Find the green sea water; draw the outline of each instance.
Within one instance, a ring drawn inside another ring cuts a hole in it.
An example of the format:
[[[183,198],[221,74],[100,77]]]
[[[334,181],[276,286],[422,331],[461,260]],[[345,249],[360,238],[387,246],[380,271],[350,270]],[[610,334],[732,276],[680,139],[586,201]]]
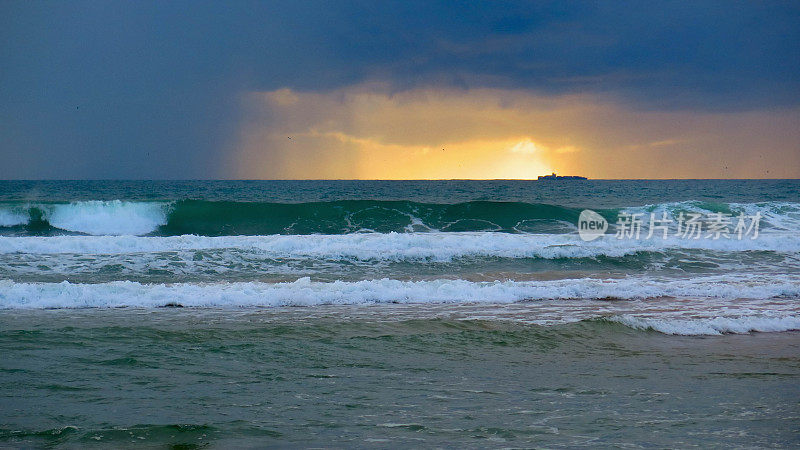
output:
[[[449,448],[702,447],[798,447],[800,433],[800,180],[575,181],[571,182],[457,181],[0,181],[0,447],[207,448],[318,447],[349,448],[445,447]],[[759,217],[757,237],[682,238],[674,225],[664,238],[615,238],[620,214],[662,217]],[[595,211],[610,224],[606,235],[588,242],[579,235],[576,222],[585,208]]]

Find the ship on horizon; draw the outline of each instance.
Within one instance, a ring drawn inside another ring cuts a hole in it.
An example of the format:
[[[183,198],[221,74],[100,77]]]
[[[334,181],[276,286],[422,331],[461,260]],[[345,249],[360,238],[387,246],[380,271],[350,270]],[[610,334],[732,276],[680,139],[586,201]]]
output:
[[[551,175],[539,176],[537,180],[587,180],[587,178],[582,176],[559,176],[554,171]]]

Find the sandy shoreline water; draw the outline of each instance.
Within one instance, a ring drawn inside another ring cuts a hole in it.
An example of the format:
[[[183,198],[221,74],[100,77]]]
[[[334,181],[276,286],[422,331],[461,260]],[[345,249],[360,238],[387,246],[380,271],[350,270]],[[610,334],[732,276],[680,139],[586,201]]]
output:
[[[174,309],[110,309],[0,312],[0,369],[2,373],[0,442],[11,445],[95,445],[170,444],[255,447],[272,442],[290,445],[376,446],[407,445],[515,446],[648,445],[796,446],[800,369],[800,332],[710,336],[674,336],[632,329],[616,323],[590,321],[546,327],[502,320],[462,320],[410,317],[409,307],[375,313],[386,304],[347,314],[348,307],[285,308],[281,315],[269,310],[222,311]],[[388,311],[396,320],[384,320]]]

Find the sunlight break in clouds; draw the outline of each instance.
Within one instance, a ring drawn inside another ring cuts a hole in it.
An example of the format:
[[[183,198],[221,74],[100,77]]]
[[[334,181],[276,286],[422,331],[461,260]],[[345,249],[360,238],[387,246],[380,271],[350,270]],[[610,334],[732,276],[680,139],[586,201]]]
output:
[[[768,110],[733,113],[711,113],[675,111],[638,111],[611,99],[588,95],[544,96],[525,91],[490,89],[416,89],[394,92],[382,84],[367,84],[325,92],[300,92],[287,89],[249,93],[244,97],[245,117],[236,146],[237,177],[250,178],[318,179],[323,178],[369,179],[510,178],[530,179],[552,171],[598,178],[679,178],[796,177],[800,162],[799,110]],[[753,152],[753,147],[770,151]]]

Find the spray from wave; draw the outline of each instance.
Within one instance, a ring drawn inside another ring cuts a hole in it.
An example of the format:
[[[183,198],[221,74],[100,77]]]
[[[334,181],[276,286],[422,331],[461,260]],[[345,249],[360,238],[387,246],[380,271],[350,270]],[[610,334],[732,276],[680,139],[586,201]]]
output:
[[[115,201],[89,201],[60,205],[53,205],[45,210],[43,217],[52,226],[59,229],[73,231],[93,235],[141,235],[151,233],[161,226],[166,225],[169,206],[161,203]]]
[[[57,230],[92,235],[145,235],[151,233],[166,224],[171,206],[167,203],[149,202],[137,202],[116,200],[110,201],[100,201],[95,200],[67,203],[24,204],[6,205],[0,208],[0,227],[22,227],[28,235],[37,235]]]

